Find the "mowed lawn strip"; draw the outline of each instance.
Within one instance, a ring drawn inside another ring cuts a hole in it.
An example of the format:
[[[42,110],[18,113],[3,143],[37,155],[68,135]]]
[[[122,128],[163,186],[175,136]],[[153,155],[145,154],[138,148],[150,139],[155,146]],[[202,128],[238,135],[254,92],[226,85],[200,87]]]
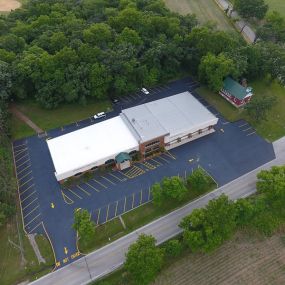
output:
[[[269,10],[272,11],[274,10],[278,12],[284,17],[285,17],[285,1],[283,0],[265,0],[265,1],[269,6]]]
[[[13,115],[12,115],[10,123],[11,127],[11,136],[13,140],[14,140],[26,137],[31,136],[36,134],[35,131],[22,121],[17,118]]]
[[[168,8],[173,11],[179,13],[183,15],[190,14],[195,14],[200,23],[203,24],[210,22],[216,23],[218,29],[228,31],[235,31],[235,30],[231,23],[227,18],[223,12],[217,5],[214,0],[198,0],[200,1],[194,0],[163,0]]]
[[[44,130],[48,130],[63,126],[68,124],[82,120],[92,116],[98,112],[106,111],[111,110],[111,105],[109,101],[96,102],[91,100],[84,106],[77,103],[63,105],[57,108],[58,109],[49,110],[41,108],[36,102],[29,100],[17,104],[17,108],[21,111],[27,116],[37,125]],[[21,133],[19,132],[23,129],[20,128],[18,133],[14,129],[14,137],[19,137]]]
[[[211,180],[211,184],[207,188],[200,192],[195,191],[190,189],[183,201],[179,202],[169,201],[165,203],[159,207],[150,202],[122,215],[124,221],[127,229],[124,229],[118,217],[110,221],[105,224],[101,225],[96,228],[95,237],[93,240],[88,243],[83,243],[79,241],[79,248],[82,253],[87,253],[99,248],[115,240],[152,221],[160,217],[165,215],[178,208],[179,208],[202,195],[208,192],[213,191],[216,187],[215,181]]]
[[[253,87],[254,92],[254,96],[265,96],[267,95],[276,96],[277,101],[273,108],[269,112],[266,120],[258,123],[247,115],[246,111],[242,109],[237,109],[229,103],[218,94],[212,92],[205,87],[198,88],[196,92],[202,97],[210,104],[214,106],[226,119],[232,122],[241,119],[245,119],[256,129],[257,133],[266,139],[270,141],[274,141],[280,138],[285,135],[285,88],[276,82],[275,81],[271,82],[266,79],[260,80],[248,83]]]

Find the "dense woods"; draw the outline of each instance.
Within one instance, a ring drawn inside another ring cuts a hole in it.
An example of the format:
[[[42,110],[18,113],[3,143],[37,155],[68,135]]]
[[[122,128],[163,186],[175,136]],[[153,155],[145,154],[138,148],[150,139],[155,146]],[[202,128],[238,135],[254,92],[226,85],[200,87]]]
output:
[[[208,78],[205,68],[201,68],[201,79],[216,90],[219,85],[222,77],[230,73],[236,78],[242,75],[258,76],[262,73],[270,73],[275,77],[281,76],[279,70],[272,70],[272,56],[281,53],[278,64],[274,63],[275,69],[279,66],[280,60],[284,60],[284,50],[280,51],[278,45],[274,46],[274,53],[271,52],[272,46],[260,44],[248,48],[237,35],[215,30],[212,26],[197,26],[197,21],[194,15],[182,16],[169,11],[161,0],[84,0],[80,1],[70,0],[32,0],[21,8],[0,19],[0,56],[2,73],[11,78],[12,86],[10,94],[15,98],[35,98],[44,108],[53,108],[64,102],[78,102],[84,104],[88,98],[104,99],[109,96],[119,96],[131,92],[144,85],[149,86],[174,77],[183,70],[197,75],[199,65],[203,57],[208,56],[203,62],[211,65],[210,74],[217,72],[217,79]],[[229,66],[225,69],[219,65],[224,58],[229,59]],[[9,67],[7,72],[5,66]]]

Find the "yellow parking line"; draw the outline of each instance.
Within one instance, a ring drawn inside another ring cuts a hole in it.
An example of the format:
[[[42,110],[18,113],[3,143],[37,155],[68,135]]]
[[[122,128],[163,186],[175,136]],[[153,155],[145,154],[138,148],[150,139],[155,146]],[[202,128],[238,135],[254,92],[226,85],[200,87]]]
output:
[[[101,210],[101,208],[99,208],[97,219],[96,223],[98,226],[100,214]]]
[[[106,189],[109,188],[103,184],[95,179],[91,179],[93,180],[97,183],[99,184]]]
[[[82,197],[75,193],[75,192],[68,188],[64,188],[69,191],[79,198],[80,199],[82,199]]]
[[[18,186],[21,187],[22,187],[26,184],[32,180],[33,180],[33,177],[30,178],[30,179],[25,182],[21,185]]]
[[[117,212],[118,204],[119,201],[117,201],[116,203],[115,214],[115,218],[117,216]]]
[[[121,173],[121,174],[129,179],[131,177],[129,177],[124,173],[121,171],[118,172]]]
[[[25,227],[26,227],[30,224],[37,218],[42,214],[40,212],[38,215],[33,218],[33,219],[29,221],[30,222],[26,224]]]
[[[66,204],[70,204],[69,205],[74,203],[74,201],[69,197],[61,190],[62,195],[64,200]],[[68,198],[69,201],[67,201]]]
[[[176,157],[173,155],[168,151],[167,151],[163,154],[167,155],[173,159],[176,160]]]
[[[159,158],[168,163],[169,163],[169,160],[166,159],[161,156],[159,156]]]
[[[16,167],[17,169],[26,163],[30,161],[29,157],[27,160],[23,162],[19,165],[16,165]]]
[[[90,184],[86,182],[84,183],[89,186],[89,187],[93,189],[97,192],[101,192],[99,190],[94,187]]]
[[[26,177],[32,173],[32,171],[29,171],[29,172],[25,174],[25,175],[18,179],[18,181],[19,181]],[[18,177],[19,177],[19,176],[18,175]]]
[[[26,197],[21,201],[23,202],[35,193],[37,192],[35,191],[31,193]]]
[[[29,231],[29,233],[32,233],[38,226],[42,224],[42,221],[38,223],[34,228]]]
[[[79,185],[75,186],[77,187],[85,193],[86,195],[91,196],[91,194],[80,186]]]
[[[39,205],[36,206],[36,207],[27,214],[24,216],[24,219],[32,213],[37,209],[39,208]]]
[[[27,153],[15,161],[16,163],[16,164],[25,157],[28,156],[28,153]]]
[[[121,182],[128,180],[126,178],[122,179],[111,173],[107,173],[110,175],[115,178]]]
[[[152,170],[156,169],[156,166],[155,166],[148,162],[144,162],[143,165],[149,169]]]
[[[158,164],[158,165],[162,165],[162,163],[157,161],[158,160],[156,160],[152,158],[149,160],[152,160]]]
[[[20,195],[22,195],[28,190],[34,186],[34,184],[31,185],[22,192],[20,192]]]
[[[17,172],[17,176],[18,176],[24,171],[28,169],[31,165],[29,165],[27,166],[21,170],[22,171]]]
[[[113,185],[117,185],[116,184],[107,178],[101,175],[101,177]]]
[[[38,199],[37,197],[27,205],[24,207],[23,206],[23,211],[27,208]]]
[[[108,204],[106,216],[106,223],[108,220],[109,210],[110,204]]]

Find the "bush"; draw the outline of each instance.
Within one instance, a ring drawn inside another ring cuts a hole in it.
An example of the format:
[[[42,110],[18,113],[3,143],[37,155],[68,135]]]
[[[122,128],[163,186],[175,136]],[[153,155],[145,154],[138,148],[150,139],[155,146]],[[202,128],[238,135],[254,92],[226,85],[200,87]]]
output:
[[[183,180],[179,177],[178,176],[174,176],[174,177],[167,178],[167,177],[163,179],[161,183],[156,183],[152,186],[151,191],[153,199],[153,203],[158,206],[162,205],[164,201],[169,201],[167,200],[172,199],[176,201],[182,201],[185,197],[188,191],[188,190],[185,185]]]
[[[175,239],[168,241],[165,245],[165,251],[168,256],[172,257],[176,257],[180,255],[182,251],[182,244],[176,239]]]
[[[203,168],[199,168],[195,170],[194,170],[192,174],[187,177],[187,186],[195,191],[196,191],[200,192],[204,190],[208,187],[210,183],[210,179],[202,169]]]

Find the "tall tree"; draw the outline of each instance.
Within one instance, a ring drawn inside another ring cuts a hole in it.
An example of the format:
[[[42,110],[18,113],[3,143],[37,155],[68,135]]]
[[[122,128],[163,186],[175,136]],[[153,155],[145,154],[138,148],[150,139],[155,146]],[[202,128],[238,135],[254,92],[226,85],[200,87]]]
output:
[[[219,91],[222,87],[223,85],[223,81],[225,77],[236,72],[234,64],[234,61],[223,54],[218,54],[220,55],[216,56],[210,53],[203,57],[199,66],[199,78],[201,81],[206,83],[209,87],[209,88],[215,92]]]
[[[268,10],[268,5],[264,3],[266,2],[263,0],[235,0],[234,3],[234,7],[243,18],[247,19],[252,18],[263,19],[265,16]]]
[[[80,238],[86,241],[87,241],[93,238],[95,233],[95,223],[91,220],[89,212],[85,209],[80,209],[82,210],[75,210],[74,215],[74,220],[73,229],[77,231],[79,235]]]
[[[276,97],[272,96],[263,96],[261,97],[253,97],[253,99],[247,104],[245,108],[249,115],[258,122],[263,121],[261,120],[266,120],[268,112],[270,111],[276,102]]]
[[[281,14],[276,11],[273,11],[266,16],[266,20],[264,24],[257,30],[257,37],[261,38],[262,40],[269,41],[284,43],[285,41],[285,19]]]
[[[162,266],[164,257],[164,253],[162,249],[155,247],[155,237],[149,236],[142,234],[135,243],[130,246],[128,251],[126,255],[125,267],[127,271],[128,271],[135,282],[135,284],[142,285],[146,285],[153,281]]]
[[[215,200],[211,200],[205,208],[200,209],[196,209],[188,216],[187,216],[181,221],[180,226],[184,230],[183,235],[183,239],[186,245],[190,247],[192,251],[197,251],[208,252],[212,251],[222,244],[223,242],[231,237],[236,227],[236,211],[233,202],[229,201],[228,196],[223,195]]]

